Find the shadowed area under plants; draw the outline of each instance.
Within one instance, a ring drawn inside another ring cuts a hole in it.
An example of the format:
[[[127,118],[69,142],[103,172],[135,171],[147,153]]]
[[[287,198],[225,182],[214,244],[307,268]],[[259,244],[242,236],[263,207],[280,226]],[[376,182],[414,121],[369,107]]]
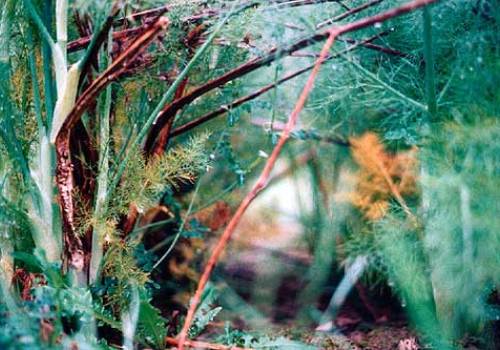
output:
[[[249,349],[492,350],[500,348],[500,119],[500,2],[496,0],[140,0],[3,0],[0,4],[0,350],[89,349]]]

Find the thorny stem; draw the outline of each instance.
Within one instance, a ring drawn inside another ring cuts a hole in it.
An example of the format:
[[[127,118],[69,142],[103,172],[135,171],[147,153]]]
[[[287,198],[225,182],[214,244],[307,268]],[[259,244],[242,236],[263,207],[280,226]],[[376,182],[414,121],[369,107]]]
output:
[[[322,63],[327,56],[329,50],[337,36],[364,28],[372,25],[409,12],[421,7],[437,1],[438,0],[414,0],[403,5],[374,16],[369,17],[341,26],[328,31],[329,35],[327,41],[324,45],[319,57],[289,118],[285,128],[271,154],[259,178],[251,190],[245,197],[227,226],[215,247],[207,263],[199,281],[197,288],[191,302],[181,331],[179,337],[178,349],[183,350],[197,307],[201,299],[202,294],[213,270],[220,256],[246,210],[251,203],[262,189],[266,187],[272,170],[291,132],[295,126],[299,115],[306,102],[308,96],[313,87],[316,76]]]

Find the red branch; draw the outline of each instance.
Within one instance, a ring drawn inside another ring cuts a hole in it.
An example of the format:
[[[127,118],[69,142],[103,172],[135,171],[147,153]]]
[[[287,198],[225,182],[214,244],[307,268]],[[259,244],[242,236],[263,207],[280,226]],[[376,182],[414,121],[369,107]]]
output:
[[[188,347],[198,349],[221,350],[253,350],[249,348],[243,348],[239,347],[229,346],[219,344],[211,343],[200,341],[186,341],[185,344]],[[179,340],[176,339],[171,337],[167,337],[166,340],[167,344],[171,345],[176,346],[179,344]]]
[[[266,187],[272,170],[282,150],[297,122],[298,117],[306,102],[307,98],[313,87],[315,79],[322,63],[326,59],[329,50],[337,36],[364,28],[389,19],[409,12],[426,5],[436,2],[438,0],[415,0],[408,3],[377,15],[369,17],[329,30],[329,36],[321,51],[320,55],[289,118],[285,128],[282,133],[278,142],[271,153],[259,178],[248,194],[244,198],[216,245],[207,263],[199,281],[196,291],[192,299],[181,331],[179,337],[178,349],[183,350],[195,313],[203,292],[213,270],[220,256],[240,221],[247,208],[256,197],[260,191]]]
[[[129,38],[145,30],[151,24],[147,23],[149,24],[140,25],[140,26],[119,31],[113,33],[113,40],[119,40],[125,38]],[[69,53],[78,51],[87,47],[91,41],[91,36],[86,36],[78,39],[69,43],[67,48]]]
[[[233,69],[219,77],[211,80],[195,89],[181,98],[173,100],[170,104],[166,105],[159,114],[149,133],[144,146],[145,153],[149,155],[158,150],[158,143],[155,142],[162,129],[166,127],[176,115],[178,111],[201,96],[227,83],[264,66],[280,58],[312,45],[317,42],[325,40],[329,35],[329,31],[326,30],[295,42],[287,47],[280,49],[274,48],[268,51],[266,55],[251,60]],[[290,5],[294,1],[283,1],[277,0],[276,3],[286,3]],[[353,14],[352,10],[346,12],[348,16]]]
[[[171,133],[170,137],[174,137],[184,133],[215,118],[228,112],[232,109],[236,108],[243,104],[256,98],[278,86],[314,68],[314,64],[312,64],[285,76],[274,83],[269,84],[243,97],[238,98],[229,104],[224,105],[217,109],[175,128]],[[341,55],[352,51],[361,45],[363,46],[378,38],[386,33],[381,33],[361,41],[352,41],[354,44],[341,51],[326,58],[322,63],[326,62]]]
[[[332,30],[310,75],[294,109],[291,114],[287,124],[279,140],[269,158],[258,180],[251,190],[244,199],[226,228],[215,248],[208,262],[199,282],[198,287],[194,296],[191,301],[190,305],[179,339],[178,349],[182,350],[197,307],[206,284],[215,265],[218,259],[247,208],[257,195],[267,184],[272,170],[280,153],[296,124],[300,113],[304,106],[308,96],[313,87],[315,79],[322,63],[326,58],[330,49],[339,33],[337,30]]]
[[[152,153],[152,156],[160,156],[164,151],[168,143],[171,136],[171,130],[174,122],[174,118],[171,118],[167,123],[161,130],[158,136],[158,140]],[[187,77],[181,83],[178,88],[176,92],[174,98],[179,98],[183,95],[189,80]]]

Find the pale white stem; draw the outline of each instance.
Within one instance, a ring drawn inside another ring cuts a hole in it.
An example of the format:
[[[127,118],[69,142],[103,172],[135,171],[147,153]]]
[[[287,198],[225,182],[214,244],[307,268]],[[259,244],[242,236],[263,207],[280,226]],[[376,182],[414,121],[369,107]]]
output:
[[[462,228],[463,240],[463,257],[465,266],[469,266],[468,264],[472,263],[473,255],[473,235],[472,216],[470,208],[470,192],[468,188],[465,184],[461,184],[460,187],[461,213]]]
[[[346,271],[344,276],[334,293],[326,310],[322,316],[319,327],[315,330],[320,331],[330,331],[333,326],[333,321],[336,314],[345,301],[349,293],[363,273],[368,265],[368,258],[365,256],[358,256],[352,264],[346,268]]]
[[[57,96],[59,101],[64,96],[66,88],[67,82],[66,82],[68,73],[67,68],[67,25],[68,5],[67,0],[56,0],[56,29],[57,43],[51,45],[56,79],[57,91]],[[56,109],[57,111],[57,104]]]
[[[13,248],[12,241],[13,237],[10,231],[10,226],[5,222],[0,224],[0,277],[4,282],[7,289],[10,288],[11,283],[14,271],[14,260],[12,254],[14,250]],[[5,198],[10,198],[10,185],[9,180],[3,180],[1,186],[0,194]],[[8,172],[7,166],[4,164],[0,164],[0,178],[5,179]]]
[[[109,120],[110,116],[112,92],[110,85],[106,89],[104,109],[99,122],[99,142],[100,146],[99,153],[99,172],[97,180],[97,189],[96,202],[94,212],[94,216],[97,220],[97,224],[94,228],[92,238],[92,251],[89,269],[89,283],[95,282],[98,277],[103,254],[103,239],[106,237],[102,237],[106,223],[102,221],[103,212],[106,210],[107,206],[109,166],[109,150],[110,128]],[[112,32],[110,30],[108,44],[108,55],[111,55],[112,45]]]
[[[68,4],[68,0],[56,0],[56,25],[57,45],[60,49],[63,54],[65,64],[66,62],[66,48],[68,39],[67,30]]]
[[[31,171],[31,176],[33,181],[36,185],[38,192],[38,197],[40,201],[38,206],[34,203],[30,203],[28,213],[34,232],[33,238],[37,247],[42,248],[45,252],[47,259],[52,262],[59,261],[61,256],[61,237],[56,215],[53,209],[53,200],[54,188],[52,180],[52,148],[47,135],[43,133],[40,137],[38,155],[38,168]]]
[[[131,301],[128,310],[122,314],[122,322],[123,344],[123,350],[134,350],[134,337],[137,326],[139,314],[139,308],[140,304],[138,291],[136,286],[132,286]]]
[[[8,237],[0,238],[0,279],[2,279],[7,287],[7,288],[11,288],[10,287],[14,272],[14,261],[12,255],[14,250],[8,235],[10,234],[1,232],[0,235],[4,235]]]
[[[65,120],[75,105],[76,98],[81,71],[78,62],[77,64],[72,65],[68,72],[64,74],[64,83],[60,88],[58,80],[58,91],[61,90],[56,103],[50,134],[50,142],[55,144],[55,140]]]
[[[57,94],[58,99],[62,98],[64,94],[67,82],[67,78],[68,74],[66,60],[64,54],[59,45],[56,44],[51,46],[56,80]]]

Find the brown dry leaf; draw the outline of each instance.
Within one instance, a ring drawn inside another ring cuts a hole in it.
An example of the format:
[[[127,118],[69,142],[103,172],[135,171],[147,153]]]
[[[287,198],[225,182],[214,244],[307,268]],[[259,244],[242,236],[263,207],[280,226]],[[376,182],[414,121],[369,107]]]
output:
[[[212,231],[216,231],[221,228],[225,226],[229,221],[232,214],[230,206],[226,202],[222,201],[218,201],[213,205],[198,212],[195,216],[197,220]]]
[[[54,326],[49,320],[43,319],[40,321],[40,337],[44,342],[48,342],[54,332]]]
[[[390,199],[394,198],[407,210],[403,197],[416,193],[416,148],[396,154],[391,154],[386,151],[378,136],[374,133],[368,132],[361,136],[351,138],[350,142],[352,146],[352,154],[354,159],[361,169],[356,173],[357,181],[355,192],[351,193],[350,197],[351,203],[361,211],[368,220],[377,220],[383,217],[387,213]]]

